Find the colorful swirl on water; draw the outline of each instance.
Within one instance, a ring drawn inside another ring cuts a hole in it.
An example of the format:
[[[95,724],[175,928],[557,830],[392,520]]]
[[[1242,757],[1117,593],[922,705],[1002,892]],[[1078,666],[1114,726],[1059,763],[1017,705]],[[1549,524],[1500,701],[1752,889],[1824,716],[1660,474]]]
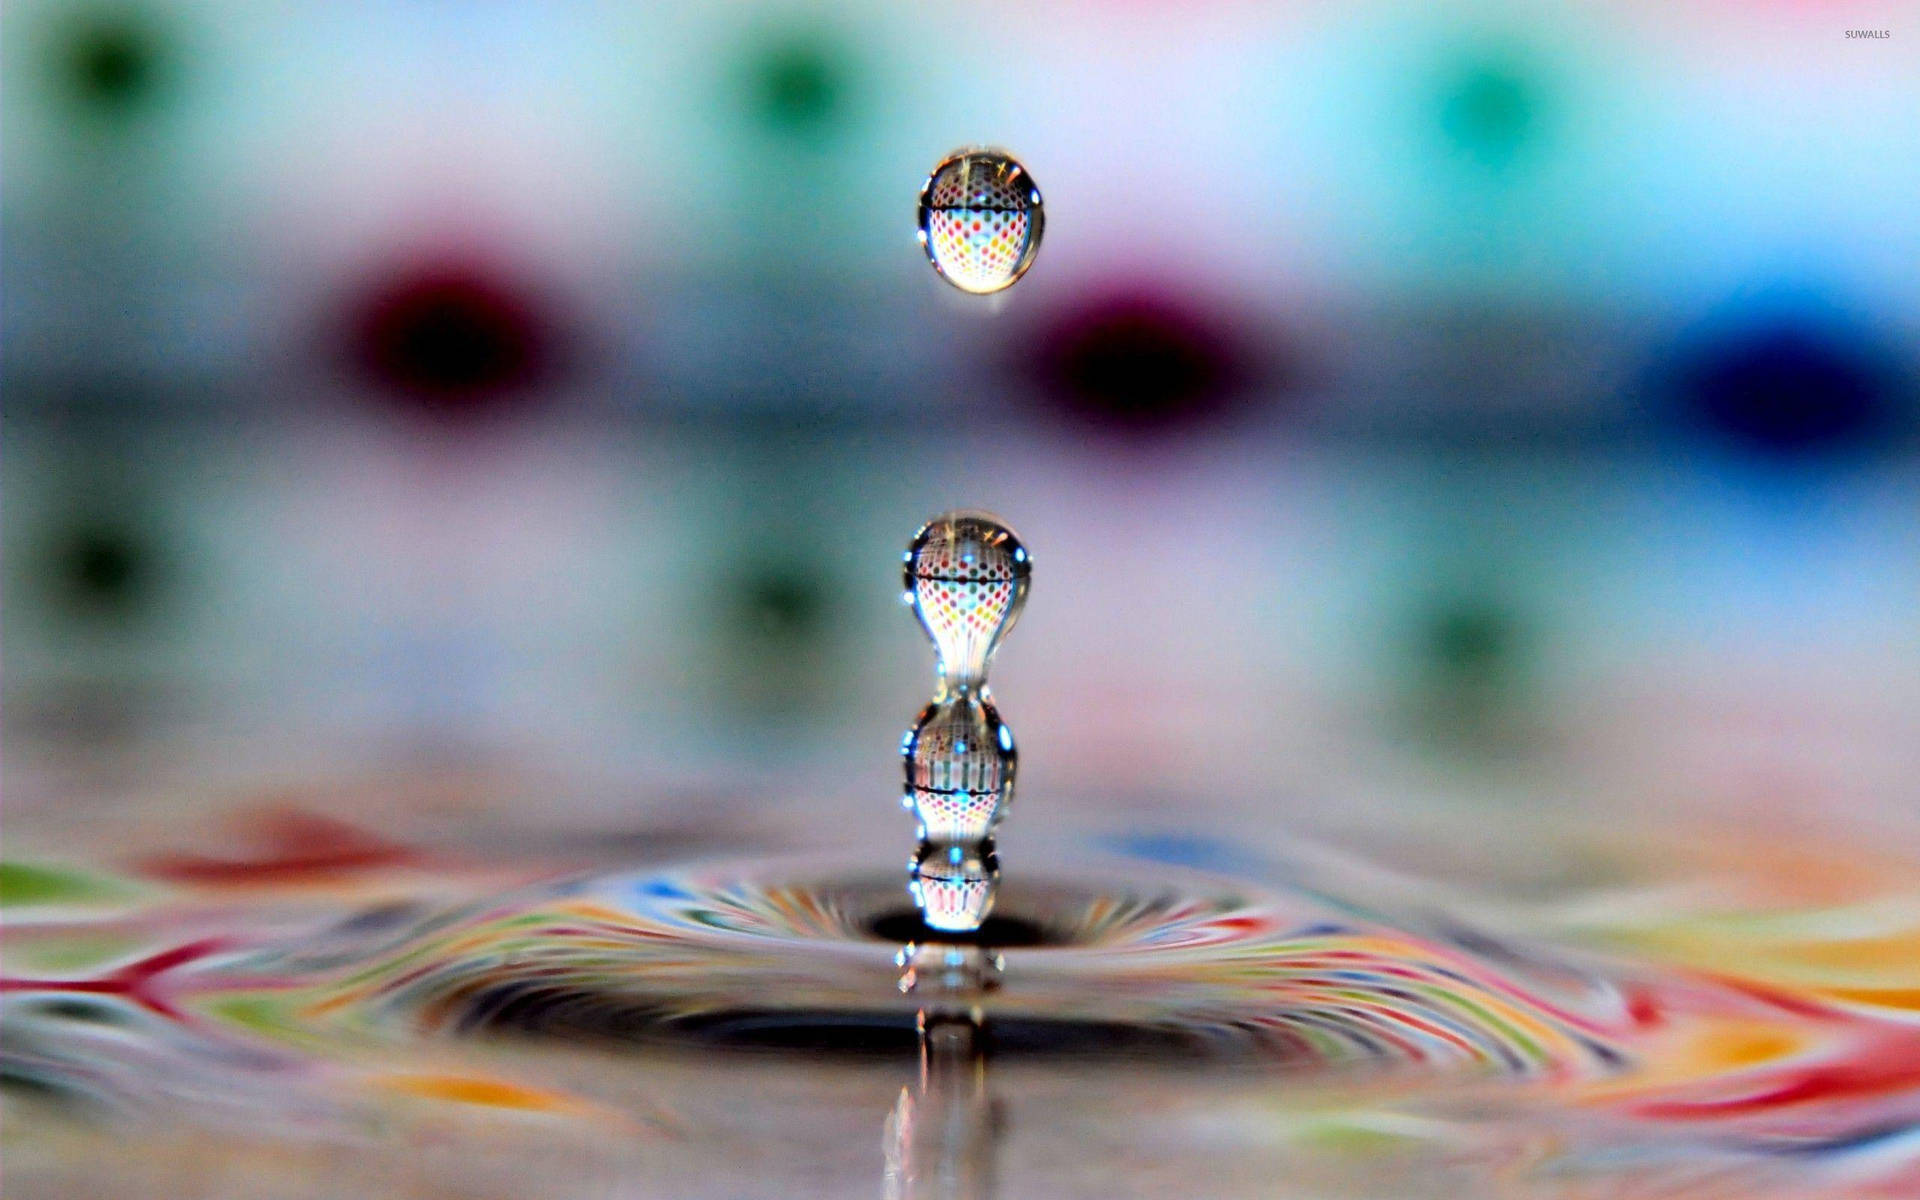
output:
[[[1511,946],[1440,920],[1397,921],[1305,891],[1258,889],[1191,875],[1148,888],[1106,880],[1009,886],[1002,911],[1031,918],[1032,944],[1007,947],[1003,986],[986,999],[989,1027],[1007,1030],[1006,1054],[1069,1052],[1082,1065],[1233,1066],[1402,1082],[1434,1077],[1508,1087],[1501,1095],[1609,1128],[1559,1159],[1608,1177],[1624,1144],[1637,1172],[1670,1151],[1676,1130],[1693,1129],[1715,1155],[1869,1171],[1876,1180],[1909,1180],[1920,1170],[1920,1040],[1909,950],[1920,943],[1920,921],[1890,922],[1842,946],[1793,921],[1708,934],[1684,923],[1637,935],[1638,957]],[[227,1122],[260,1113],[313,1122],[351,1120],[343,1088],[582,1117],[594,1108],[585,1099],[523,1080],[444,1071],[444,1052],[482,1034],[594,1040],[595,1045],[727,1047],[713,1029],[802,1032],[832,1025],[845,1049],[910,1030],[915,1001],[896,990],[895,944],[874,932],[901,904],[897,878],[862,879],[779,864],[590,876],[521,887],[466,906],[391,899],[349,912],[322,903],[310,920],[253,930],[227,906],[196,907],[189,892],[154,897],[152,880],[103,881],[116,898],[92,907],[36,898],[9,908],[9,970],[4,981],[7,1077],[18,1085],[110,1112],[185,1105]],[[142,942],[176,927],[191,934],[157,948]]]

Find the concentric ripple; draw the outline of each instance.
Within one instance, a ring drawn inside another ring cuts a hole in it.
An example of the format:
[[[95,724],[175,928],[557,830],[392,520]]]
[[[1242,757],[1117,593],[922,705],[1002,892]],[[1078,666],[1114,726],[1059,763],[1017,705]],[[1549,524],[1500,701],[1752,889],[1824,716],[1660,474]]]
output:
[[[1297,1066],[1360,1064],[1469,1070],[1558,1079],[1608,1073],[1624,1060],[1614,1042],[1627,1020],[1616,988],[1563,967],[1535,980],[1462,945],[1334,912],[1310,897],[1226,887],[1202,878],[1171,877],[1151,888],[1130,876],[1011,886],[984,940],[1004,937],[1005,985],[985,999],[995,1054],[1217,1063],[1228,1060]],[[646,1044],[682,1042],[708,1047],[888,1052],[912,1045],[915,1003],[896,988],[897,931],[912,928],[895,878],[796,874],[776,864],[583,878],[422,924],[398,941],[389,934],[344,970],[342,946],[264,954],[247,965],[254,971],[310,979],[291,1017],[302,1022],[342,1022],[413,1035],[512,1033]]]
[[[1246,881],[1176,867],[1167,846],[1101,860],[1089,848],[1077,872],[1017,875],[979,941],[1005,969],[984,975],[985,1051],[1027,1128],[1067,1140],[1097,1128],[1108,1145],[1191,1105],[1171,1144],[1198,1171],[1227,1143],[1277,1168],[1329,1153],[1323,1135],[1471,1163],[1483,1184],[1511,1169],[1553,1193],[1568,1171],[1596,1180],[1596,1195],[1641,1180],[1654,1192],[1713,1161],[1741,1196],[1837,1194],[1830,1185],[1870,1179],[1880,1195],[1913,1195],[1920,1180],[1920,1001],[1914,1000],[1915,907],[1899,895],[1858,908],[1710,918],[1677,916],[1615,933],[1617,949],[1536,934],[1508,942],[1442,911],[1437,893],[1341,862],[1291,861],[1245,871]],[[893,1082],[919,1061],[914,1006],[947,982],[905,995],[895,953],[917,940],[909,972],[988,957],[928,941],[895,876],[794,859],[550,878],[437,872],[388,856],[336,889],[189,887],[45,873],[8,915],[10,970],[0,974],[0,1078],[41,1111],[120,1123],[162,1116],[241,1136],[360,1137],[366,1129],[405,1129],[394,1155],[458,1128],[490,1147],[513,1119],[536,1147],[565,1136],[568,1156],[642,1137],[648,1170],[669,1152],[704,1173],[797,1115],[867,1138],[867,1099],[833,1114],[826,1099]],[[780,1153],[802,1153],[814,1135],[790,1130]]]

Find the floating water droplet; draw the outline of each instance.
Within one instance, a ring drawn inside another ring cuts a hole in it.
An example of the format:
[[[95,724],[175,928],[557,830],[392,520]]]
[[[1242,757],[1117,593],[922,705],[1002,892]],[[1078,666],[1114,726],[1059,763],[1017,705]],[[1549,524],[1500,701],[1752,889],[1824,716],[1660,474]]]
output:
[[[999,864],[990,841],[970,844],[924,842],[909,867],[909,890],[923,914],[924,923],[932,929],[953,932],[970,932],[979,929],[993,906],[999,878]]]
[[[1006,153],[983,149],[968,149],[952,153],[936,166],[921,189],[918,214],[920,240],[934,268],[953,286],[973,294],[991,294],[1011,286],[1029,268],[1040,246],[1044,222],[1041,194],[1024,167]]]
[[[914,537],[905,565],[905,584],[916,614],[938,651],[940,685],[935,699],[984,691],[987,666],[1000,640],[1015,623],[1024,604],[1030,582],[1031,558],[1013,531],[992,514],[972,510],[946,513],[927,523]]]
[[[946,842],[978,841],[989,837],[1010,803],[1017,763],[1010,733],[989,701],[966,694],[927,705],[903,744],[910,807],[920,819],[922,839]]]

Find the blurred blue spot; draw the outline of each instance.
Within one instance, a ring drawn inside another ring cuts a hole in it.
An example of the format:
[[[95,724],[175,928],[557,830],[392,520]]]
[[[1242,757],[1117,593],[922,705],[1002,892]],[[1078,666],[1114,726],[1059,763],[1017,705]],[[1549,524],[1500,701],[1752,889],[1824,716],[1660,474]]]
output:
[[[1667,388],[1680,423],[1729,446],[1771,460],[1809,459],[1870,449],[1892,433],[1900,407],[1900,374],[1881,345],[1864,330],[1835,318],[1801,312],[1771,314],[1708,333],[1676,353],[1669,369]]]
[[[669,879],[662,878],[641,881],[635,888],[635,894],[643,899],[655,899],[678,900],[691,898],[691,893]]]

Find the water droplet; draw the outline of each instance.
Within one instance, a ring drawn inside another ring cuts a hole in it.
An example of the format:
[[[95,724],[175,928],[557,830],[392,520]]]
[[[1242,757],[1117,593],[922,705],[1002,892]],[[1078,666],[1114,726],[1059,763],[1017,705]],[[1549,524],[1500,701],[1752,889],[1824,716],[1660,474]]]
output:
[[[999,876],[999,866],[991,842],[952,845],[924,842],[909,867],[909,889],[928,927],[941,931],[966,932],[977,930],[993,907]]]
[[[1010,803],[1017,761],[1009,731],[990,702],[968,694],[933,703],[924,709],[902,745],[911,805],[921,824],[921,838],[943,842],[978,841],[989,837]]]
[[[1011,800],[1017,758],[1012,737],[989,699],[985,673],[1000,639],[1016,621],[1030,585],[1031,558],[1006,524],[987,512],[957,510],[937,517],[918,530],[905,555],[904,576],[916,615],[934,643],[938,657],[936,693],[903,740],[907,803],[919,819],[920,848],[909,866],[909,889],[927,927],[947,931],[978,932],[993,903],[999,870],[990,836]]]
[[[1011,286],[1028,270],[1040,246],[1044,224],[1041,194],[1023,166],[1005,153],[982,149],[956,150],[936,166],[921,189],[918,213],[920,242],[934,268],[952,285],[971,294],[991,294]]]
[[[1016,621],[1028,592],[1032,561],[1017,537],[998,517],[977,510],[945,513],[926,524],[914,537],[903,572],[916,615],[936,647],[939,658],[936,702],[952,695],[984,694],[987,666],[999,642]]]

